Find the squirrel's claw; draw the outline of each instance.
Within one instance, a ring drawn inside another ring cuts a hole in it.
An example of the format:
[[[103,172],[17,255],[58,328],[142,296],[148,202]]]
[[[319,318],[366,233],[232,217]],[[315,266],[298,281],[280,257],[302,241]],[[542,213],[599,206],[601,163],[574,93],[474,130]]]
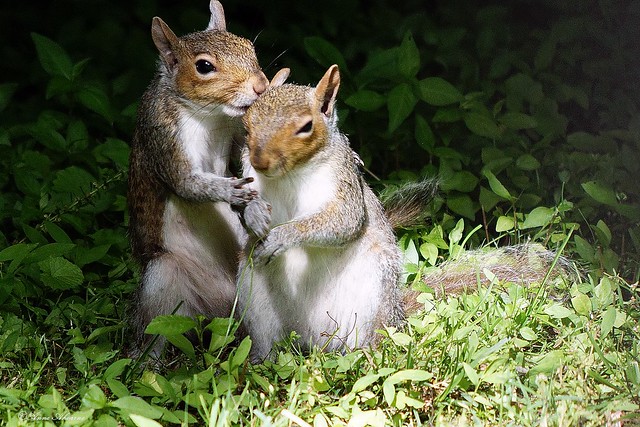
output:
[[[244,185],[249,183],[253,181],[252,177],[239,179],[235,178],[231,178],[229,182],[231,189],[230,187],[229,203],[234,206],[238,206],[242,207],[247,205],[250,202],[257,197],[258,192],[250,188],[244,187]]]

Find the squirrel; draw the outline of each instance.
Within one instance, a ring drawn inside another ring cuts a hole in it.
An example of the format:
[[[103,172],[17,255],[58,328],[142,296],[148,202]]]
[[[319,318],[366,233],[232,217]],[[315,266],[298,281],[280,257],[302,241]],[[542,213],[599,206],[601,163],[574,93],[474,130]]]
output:
[[[211,317],[229,317],[236,297],[237,256],[248,237],[237,212],[256,196],[256,192],[245,185],[253,179],[249,177],[238,179],[230,176],[229,165],[234,143],[245,135],[240,118],[252,103],[267,89],[269,82],[259,66],[253,45],[249,40],[227,32],[223,6],[216,0],[209,3],[211,15],[207,29],[178,37],[161,18],[153,17],[151,29],[152,40],[161,55],[156,76],[142,97],[131,147],[128,191],[127,195],[130,215],[129,236],[133,257],[141,267],[141,281],[134,301],[133,324],[136,341],[134,352],[140,352],[146,341],[143,330],[155,316],[175,312],[187,315],[202,314]]]
[[[245,224],[251,236],[244,249],[238,273],[238,315],[252,339],[251,360],[257,362],[269,357],[274,344],[296,331],[303,349],[313,346],[326,351],[375,346],[383,336],[375,332],[385,326],[396,327],[403,325],[406,315],[419,310],[421,306],[416,300],[419,292],[401,286],[402,259],[393,229],[414,223],[435,194],[438,180],[430,179],[408,184],[397,190],[382,204],[360,174],[362,162],[350,147],[348,138],[338,130],[335,105],[340,79],[338,67],[333,64],[314,88],[283,83],[275,77],[270,86],[248,110],[242,119],[248,134],[242,156],[243,176],[254,179],[248,186],[257,190],[259,195],[250,201],[245,210]],[[539,281],[550,271],[549,277],[570,276],[569,262],[537,244],[513,245],[496,251],[469,250],[459,261],[451,261],[425,275],[423,282],[446,294],[455,294],[478,286],[478,269],[485,267],[492,270],[499,280],[527,283],[527,277]],[[270,205],[270,217],[263,215]]]
[[[250,359],[257,361],[268,357],[273,345],[294,331],[300,336],[300,344],[320,347],[327,351],[374,345],[379,335],[374,331],[385,326],[400,326],[404,319],[403,297],[399,284],[402,260],[393,229],[381,204],[360,173],[361,160],[350,147],[348,138],[338,130],[335,103],[340,81],[338,66],[332,65],[315,87],[273,83],[249,108],[242,120],[248,133],[242,157],[243,176],[254,180],[249,186],[261,195],[250,202],[245,211],[246,224],[253,237],[248,241],[241,258],[238,276],[238,313],[253,342]],[[262,222],[265,201],[271,205],[271,226]]]

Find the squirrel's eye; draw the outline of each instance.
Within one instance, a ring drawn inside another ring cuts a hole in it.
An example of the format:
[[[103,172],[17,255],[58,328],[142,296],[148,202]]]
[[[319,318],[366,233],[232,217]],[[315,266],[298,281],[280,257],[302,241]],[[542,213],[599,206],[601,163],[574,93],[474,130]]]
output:
[[[197,61],[195,65],[198,72],[199,73],[204,75],[212,72],[216,71],[216,69],[214,65],[210,62],[206,60],[201,59]]]
[[[310,120],[295,133],[298,134],[307,133],[310,132],[312,129],[312,121]]]

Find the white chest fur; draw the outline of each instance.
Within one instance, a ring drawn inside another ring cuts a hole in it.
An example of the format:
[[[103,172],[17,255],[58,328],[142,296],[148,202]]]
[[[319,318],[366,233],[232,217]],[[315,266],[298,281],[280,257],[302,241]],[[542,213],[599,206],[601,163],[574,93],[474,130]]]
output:
[[[272,225],[280,224],[314,214],[320,211],[330,202],[336,199],[337,183],[334,170],[328,164],[318,165],[309,164],[288,173],[282,177],[271,178],[259,175],[251,168],[251,176],[255,179],[254,186],[266,201],[272,204]]]
[[[181,114],[179,125],[179,138],[182,142],[184,151],[195,172],[210,172],[222,176],[228,175],[228,164],[230,157],[233,136],[237,128],[237,119],[231,118],[222,114],[206,114],[187,110]]]
[[[164,244],[169,250],[197,260],[200,265],[207,265],[212,269],[227,270],[225,274],[233,276],[234,272],[235,255],[244,242],[246,235],[236,214],[226,202],[193,203],[185,201],[176,196],[171,196],[167,202],[164,214]],[[223,115],[220,110],[208,111],[193,110],[188,108],[181,113],[178,131],[184,154],[192,167],[191,174],[211,174],[219,176],[229,176],[228,168],[232,147],[232,139],[238,128],[238,119]],[[220,269],[219,264],[225,266]]]

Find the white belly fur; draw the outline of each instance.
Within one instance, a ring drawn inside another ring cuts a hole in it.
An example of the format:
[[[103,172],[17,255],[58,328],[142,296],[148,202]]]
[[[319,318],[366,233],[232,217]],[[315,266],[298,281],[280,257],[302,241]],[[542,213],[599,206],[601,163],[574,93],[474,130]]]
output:
[[[383,285],[379,271],[383,255],[365,246],[359,240],[343,248],[293,248],[268,264],[246,268],[241,275],[239,294],[244,306],[248,306],[245,316],[254,340],[254,357],[264,358],[270,350],[273,343],[287,337],[290,331],[296,331],[300,336],[301,345],[312,345],[330,350],[355,347],[360,343],[370,341],[378,325],[377,320]]]

